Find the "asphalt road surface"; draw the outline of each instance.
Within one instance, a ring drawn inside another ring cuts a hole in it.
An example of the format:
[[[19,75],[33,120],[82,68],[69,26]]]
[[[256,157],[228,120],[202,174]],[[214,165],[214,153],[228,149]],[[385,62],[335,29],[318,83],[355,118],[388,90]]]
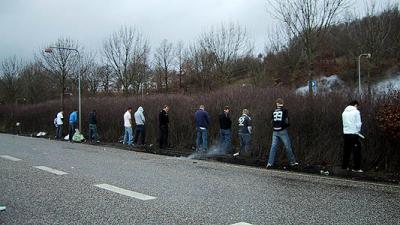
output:
[[[214,162],[200,161],[142,153],[103,147],[0,134],[0,201],[6,205],[6,211],[0,212],[0,224],[52,224],[219,224],[251,224],[256,225],[287,224],[400,224],[400,186],[366,183],[279,171],[261,169]]]

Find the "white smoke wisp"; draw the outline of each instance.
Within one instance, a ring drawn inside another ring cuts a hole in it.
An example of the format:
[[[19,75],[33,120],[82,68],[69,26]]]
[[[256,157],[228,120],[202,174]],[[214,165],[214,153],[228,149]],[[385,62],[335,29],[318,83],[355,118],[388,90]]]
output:
[[[196,151],[187,157],[187,159],[198,159],[204,157],[212,157],[225,155],[227,154],[227,150],[222,148],[217,144],[212,146],[205,152],[200,152]]]
[[[219,145],[215,145],[208,149],[208,150],[206,154],[207,157],[211,157],[216,156],[224,155],[227,153],[223,150],[225,149],[220,148],[220,146]]]
[[[324,76],[317,79],[317,92],[329,93],[330,92],[339,91],[346,87],[345,86],[344,81],[340,79],[338,75],[334,74],[335,75],[328,76]],[[307,85],[296,89],[296,93],[299,94],[304,95],[308,93],[309,89],[308,85]]]
[[[324,76],[317,79],[317,93],[328,93],[337,91],[341,91],[349,88],[344,81],[340,79],[338,75],[332,75],[330,76]],[[372,85],[372,91],[376,94],[380,95],[389,93],[393,91],[400,91],[400,72],[390,75],[390,78],[385,79]],[[308,94],[309,89],[308,85],[306,85],[296,89],[296,94],[304,95]],[[366,85],[367,84],[363,83],[363,89],[366,89]],[[355,89],[356,93],[359,89]]]
[[[397,73],[396,75],[392,77],[381,81],[373,85],[372,89],[373,89],[375,93],[380,94],[384,94],[388,93],[392,91],[399,91],[400,89],[400,73]]]
[[[187,159],[196,159],[200,158],[201,154],[200,152],[195,151],[195,152],[188,156]]]

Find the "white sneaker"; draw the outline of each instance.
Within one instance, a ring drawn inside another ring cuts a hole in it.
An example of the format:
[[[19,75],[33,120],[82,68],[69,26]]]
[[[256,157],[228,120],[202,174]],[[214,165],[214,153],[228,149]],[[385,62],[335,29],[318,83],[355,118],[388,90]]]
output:
[[[233,156],[238,156],[239,154],[239,152],[235,153],[234,152]]]
[[[363,170],[359,169],[360,170],[356,170],[352,169],[352,172],[363,173]]]
[[[2,211],[6,210],[6,207],[4,206],[0,206],[0,211]]]
[[[290,166],[294,167],[292,166],[298,166],[300,164],[297,162],[295,162],[291,164]]]

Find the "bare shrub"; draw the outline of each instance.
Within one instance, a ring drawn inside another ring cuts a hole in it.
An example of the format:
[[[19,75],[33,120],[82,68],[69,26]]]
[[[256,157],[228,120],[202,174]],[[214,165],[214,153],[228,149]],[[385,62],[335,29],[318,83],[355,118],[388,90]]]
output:
[[[217,117],[225,105],[231,106],[232,118],[234,122],[233,131],[233,144],[238,146],[236,121],[243,107],[249,109],[254,125],[254,132],[253,145],[254,157],[258,157],[258,150],[261,149],[261,157],[264,161],[269,153],[272,131],[270,121],[275,99],[281,97],[285,99],[285,104],[289,111],[290,123],[289,131],[295,154],[299,161],[304,164],[322,164],[339,165],[341,161],[342,147],[342,129],[341,114],[350,99],[354,98],[351,93],[335,93],[313,96],[300,96],[287,89],[263,89],[244,87],[231,87],[214,92],[192,95],[170,94],[169,95],[161,94],[142,97],[135,96],[127,97],[107,97],[87,98],[83,100],[83,132],[87,134],[87,115],[92,108],[97,110],[99,133],[102,141],[111,142],[117,142],[123,131],[123,114],[129,105],[135,110],[140,106],[144,107],[146,119],[147,139],[149,143],[156,143],[158,136],[158,114],[164,104],[170,105],[170,141],[175,149],[188,153],[192,151],[191,147],[195,145],[194,113],[200,104],[204,104],[211,117],[211,123],[209,135],[210,145],[217,143],[219,126]],[[383,108],[380,104],[398,104],[398,100],[389,95],[377,97],[365,97],[360,101],[363,126],[363,132],[366,137],[363,144],[363,165],[370,168],[378,166],[390,170],[399,168],[398,160],[400,152],[395,150],[399,141],[379,129],[382,120],[376,119]],[[54,133],[52,122],[58,110],[57,100],[41,104],[21,106],[17,109],[9,106],[0,106],[0,127],[6,127],[2,129],[12,133],[16,121],[22,122],[23,132],[27,133],[41,130],[45,130]],[[78,102],[67,99],[65,112],[67,116]],[[286,163],[285,154],[280,154],[279,163]]]

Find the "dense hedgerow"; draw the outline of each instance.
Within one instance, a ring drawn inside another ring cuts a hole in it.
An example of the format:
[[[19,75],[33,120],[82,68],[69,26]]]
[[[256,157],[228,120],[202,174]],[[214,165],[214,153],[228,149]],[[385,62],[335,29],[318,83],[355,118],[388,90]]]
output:
[[[98,131],[102,141],[107,142],[117,142],[123,133],[123,114],[128,106],[132,107],[134,112],[140,106],[144,107],[147,121],[146,128],[146,140],[151,143],[156,143],[158,136],[158,114],[164,104],[170,105],[170,144],[175,148],[187,153],[191,152],[195,142],[194,113],[200,104],[204,104],[211,117],[211,125],[209,135],[210,145],[218,143],[218,117],[225,105],[230,105],[234,125],[233,129],[234,145],[238,147],[236,121],[244,107],[249,109],[252,117],[254,127],[253,145],[254,157],[261,157],[265,159],[268,155],[272,133],[270,120],[275,98],[282,97],[285,101],[285,106],[289,109],[290,123],[289,132],[296,157],[304,164],[319,164],[340,165],[342,153],[342,135],[341,114],[348,102],[355,97],[350,93],[332,93],[313,96],[305,96],[297,95],[292,91],[285,89],[261,89],[244,87],[219,90],[215,92],[192,95],[170,94],[162,94],[145,96],[84,98],[82,103],[83,131],[86,135],[88,127],[87,122],[89,110],[97,109],[98,123]],[[379,167],[384,168],[388,171],[399,169],[400,153],[396,147],[399,141],[392,138],[390,134],[381,129],[382,125],[382,108],[384,104],[400,105],[399,93],[376,97],[365,97],[358,99],[361,103],[361,112],[363,124],[363,133],[366,137],[363,148],[363,165],[368,169]],[[55,131],[53,120],[59,108],[58,101],[52,101],[47,103],[19,106],[0,106],[0,129],[4,132],[15,132],[15,125],[17,121],[22,123],[22,133],[29,133],[43,131],[48,131],[52,137]],[[65,103],[65,115],[67,118],[70,111],[77,106],[77,102],[70,100]],[[281,163],[285,162],[286,158],[284,154],[279,154]],[[390,123],[390,119],[386,119],[384,123]]]

